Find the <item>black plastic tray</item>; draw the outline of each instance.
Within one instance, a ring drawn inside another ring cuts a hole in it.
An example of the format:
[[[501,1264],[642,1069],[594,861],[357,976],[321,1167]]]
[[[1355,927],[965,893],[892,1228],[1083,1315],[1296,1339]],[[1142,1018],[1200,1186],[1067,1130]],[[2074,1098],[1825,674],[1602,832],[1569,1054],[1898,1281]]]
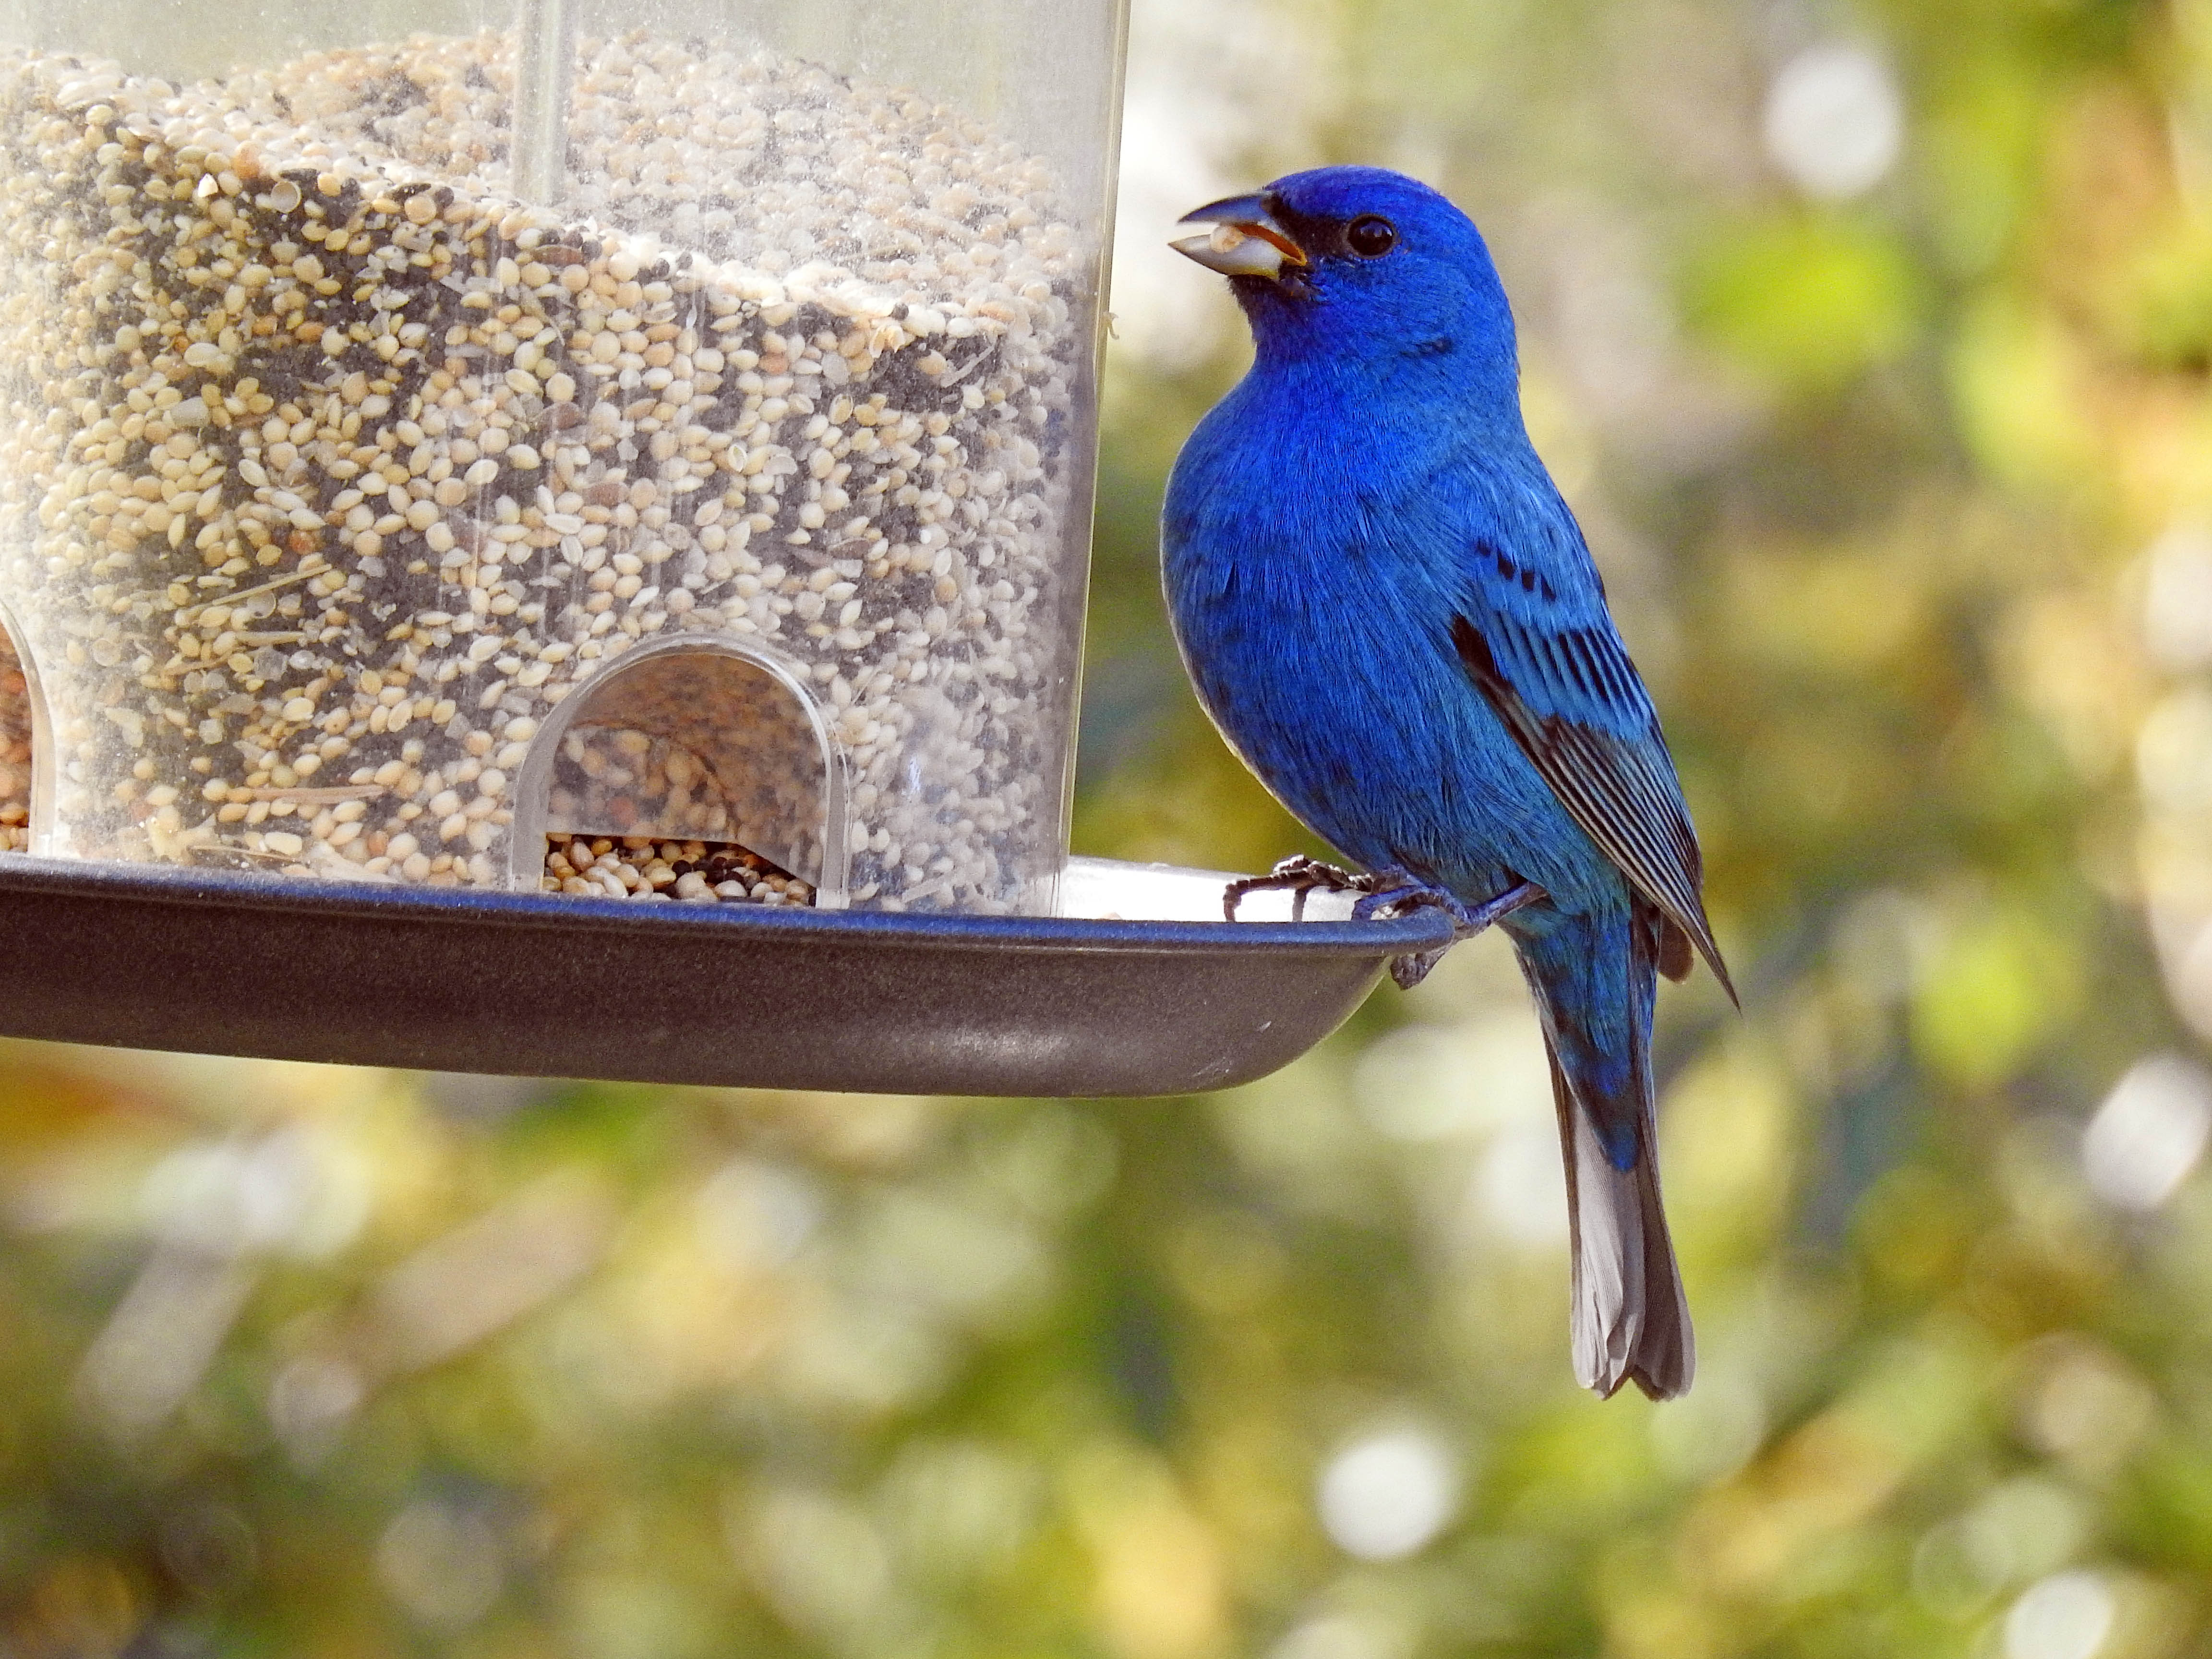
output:
[[[1334,1030],[1363,1000],[1391,957],[1444,946],[1451,925],[1432,908],[1393,921],[1228,923],[926,915],[630,903],[99,865],[9,854],[0,858],[0,1035],[84,1043],[474,1073],[889,1092],[1016,1095],[1159,1095],[1226,1087],[1275,1071]]]

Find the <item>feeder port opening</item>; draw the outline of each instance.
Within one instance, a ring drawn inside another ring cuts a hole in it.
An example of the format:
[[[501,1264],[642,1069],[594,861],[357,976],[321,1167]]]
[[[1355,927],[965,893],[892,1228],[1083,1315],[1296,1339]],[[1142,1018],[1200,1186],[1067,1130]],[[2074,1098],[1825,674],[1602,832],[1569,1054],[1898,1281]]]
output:
[[[515,891],[561,891],[580,896],[663,896],[701,902],[742,900],[843,908],[848,893],[843,764],[818,708],[798,676],[757,649],[732,638],[688,635],[636,648],[586,680],[540,726],[518,782],[508,885]]]

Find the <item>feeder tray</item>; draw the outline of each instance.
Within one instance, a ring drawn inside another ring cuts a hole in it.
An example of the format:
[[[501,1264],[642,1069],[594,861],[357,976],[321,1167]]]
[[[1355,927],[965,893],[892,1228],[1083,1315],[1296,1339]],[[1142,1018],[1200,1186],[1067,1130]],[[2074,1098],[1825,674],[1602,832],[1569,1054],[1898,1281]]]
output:
[[[1430,908],[1393,921],[1350,921],[1341,895],[1313,895],[1303,921],[1218,921],[1223,874],[1074,859],[1062,883],[1064,907],[1115,910],[1116,916],[1001,917],[667,904],[336,882],[9,855],[0,865],[0,1034],[27,1038],[306,1060],[527,1075],[866,1091],[1031,1096],[1173,1094],[1232,1086],[1279,1069],[1342,1024],[1394,957],[1443,949],[1453,937],[1449,920]],[[1285,895],[1257,894],[1249,914],[1287,915]]]

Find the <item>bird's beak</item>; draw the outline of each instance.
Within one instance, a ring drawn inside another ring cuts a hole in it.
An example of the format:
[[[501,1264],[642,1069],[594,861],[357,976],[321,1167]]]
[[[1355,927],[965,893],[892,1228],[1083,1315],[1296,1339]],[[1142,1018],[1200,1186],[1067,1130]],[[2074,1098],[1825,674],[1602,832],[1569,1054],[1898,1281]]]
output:
[[[1306,253],[1270,212],[1263,195],[1253,194],[1217,201],[1185,215],[1180,223],[1211,225],[1211,231],[1172,240],[1173,249],[1223,275],[1280,278],[1285,268],[1301,269],[1310,264]]]

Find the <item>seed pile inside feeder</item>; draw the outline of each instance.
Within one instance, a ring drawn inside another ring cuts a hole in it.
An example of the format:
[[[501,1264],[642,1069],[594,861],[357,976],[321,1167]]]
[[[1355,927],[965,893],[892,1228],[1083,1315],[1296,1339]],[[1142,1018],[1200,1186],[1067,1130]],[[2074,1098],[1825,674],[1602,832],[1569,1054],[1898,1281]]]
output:
[[[749,902],[805,906],[813,902],[812,887],[739,845],[697,840],[665,841],[647,837],[588,837],[549,833],[544,891],[638,900],[665,899],[693,902]]]
[[[0,853],[25,850],[28,845],[28,814],[31,777],[31,723],[26,678],[4,629],[0,631]]]
[[[728,635],[781,661],[811,690],[843,761],[855,903],[1004,909],[1036,890],[1060,847],[1073,603],[1058,562],[1082,448],[1075,396],[1090,344],[1079,286],[1091,255],[1056,210],[1048,170],[985,129],[923,99],[797,64],[631,38],[582,44],[569,118],[570,176],[557,209],[518,204],[507,190],[511,50],[491,34],[330,53],[183,88],[51,53],[0,57],[0,376],[9,398],[0,447],[0,588],[22,616],[54,714],[61,836],[75,852],[457,884],[504,882],[517,774],[550,710],[623,649],[674,629]]]

